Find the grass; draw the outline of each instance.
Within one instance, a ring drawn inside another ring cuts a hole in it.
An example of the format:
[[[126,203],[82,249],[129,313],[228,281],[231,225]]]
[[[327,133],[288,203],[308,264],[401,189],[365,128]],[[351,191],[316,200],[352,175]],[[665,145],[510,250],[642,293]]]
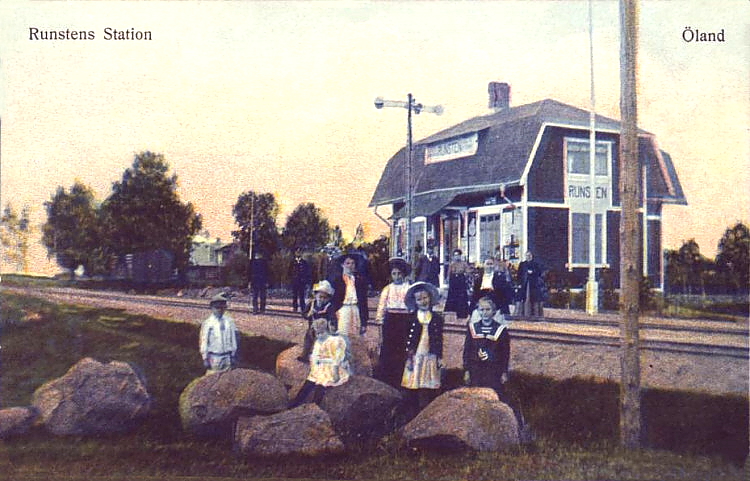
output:
[[[747,398],[650,391],[644,392],[643,401],[646,449],[628,452],[617,447],[617,385],[588,378],[556,382],[540,376],[515,375],[509,393],[520,405],[537,435],[537,442],[501,453],[435,453],[414,451],[403,445],[394,434],[372,445],[354,447],[342,457],[320,458],[249,459],[233,453],[230,443],[195,439],[182,432],[177,407],[179,394],[190,381],[204,373],[197,352],[197,325],[162,321],[117,310],[52,304],[32,298],[4,293],[0,321],[2,340],[2,377],[0,381],[0,407],[28,405],[33,391],[45,381],[61,375],[82,357],[89,356],[102,361],[114,359],[131,362],[143,371],[155,400],[154,409],[139,429],[127,435],[57,438],[36,427],[27,434],[0,442],[0,479],[182,479],[253,478],[423,480],[457,479],[486,480],[509,479],[669,479],[722,480],[747,479],[743,467],[748,445]],[[240,365],[272,372],[276,355],[288,346],[284,343],[256,337],[242,337]],[[449,371],[445,382],[449,387],[459,385],[460,372]]]

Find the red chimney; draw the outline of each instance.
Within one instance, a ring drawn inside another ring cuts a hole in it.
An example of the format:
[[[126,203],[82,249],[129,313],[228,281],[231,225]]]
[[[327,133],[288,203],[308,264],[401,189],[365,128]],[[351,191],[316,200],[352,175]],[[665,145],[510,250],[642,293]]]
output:
[[[488,87],[489,99],[489,108],[493,109],[496,113],[510,108],[510,84],[503,82],[493,82],[495,81],[489,83]]]

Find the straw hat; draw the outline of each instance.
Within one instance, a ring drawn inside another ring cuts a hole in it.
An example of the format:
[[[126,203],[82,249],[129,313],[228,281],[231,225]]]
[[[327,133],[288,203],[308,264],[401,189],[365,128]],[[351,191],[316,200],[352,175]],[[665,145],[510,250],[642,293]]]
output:
[[[415,292],[419,290],[425,290],[430,294],[431,302],[431,307],[437,305],[440,300],[440,295],[437,287],[430,283],[420,281],[412,284],[406,292],[404,301],[408,310],[411,312],[417,311]]]
[[[389,259],[389,267],[391,270],[395,268],[399,269],[405,276],[409,275],[411,271],[411,267],[408,262],[404,259],[399,257],[393,257]]]
[[[313,292],[322,292],[326,293],[330,296],[333,296],[334,292],[334,289],[328,280],[323,280],[313,286]]]

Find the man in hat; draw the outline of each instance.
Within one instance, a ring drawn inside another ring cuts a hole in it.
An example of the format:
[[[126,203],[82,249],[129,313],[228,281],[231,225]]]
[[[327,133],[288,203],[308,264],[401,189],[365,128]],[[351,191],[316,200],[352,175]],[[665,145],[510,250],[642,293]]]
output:
[[[211,315],[201,323],[199,342],[200,352],[204,365],[207,369],[207,374],[231,370],[234,365],[237,351],[237,341],[236,326],[232,318],[226,313],[227,299],[223,294],[218,294],[211,299],[210,303]]]
[[[439,278],[440,268],[440,262],[438,258],[434,253],[434,246],[428,245],[426,256],[421,254],[421,246],[417,252],[418,256],[415,268],[415,282],[428,282],[438,287],[440,284]]]

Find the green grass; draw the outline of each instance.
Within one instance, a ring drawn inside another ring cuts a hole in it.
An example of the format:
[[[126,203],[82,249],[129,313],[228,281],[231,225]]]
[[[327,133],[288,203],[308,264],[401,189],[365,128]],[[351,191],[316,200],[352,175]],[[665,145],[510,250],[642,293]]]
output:
[[[103,361],[115,359],[134,363],[145,375],[156,405],[139,430],[125,435],[57,438],[36,427],[25,435],[0,442],[0,479],[180,479],[183,475],[206,480],[224,478],[256,478],[424,480],[457,479],[486,480],[509,479],[651,479],[739,480],[747,478],[741,467],[747,452],[747,399],[647,391],[643,397],[646,450],[624,451],[617,447],[617,386],[613,383],[582,379],[557,382],[540,376],[514,375],[509,395],[519,403],[538,437],[536,443],[500,453],[435,453],[412,451],[392,435],[373,445],[357,446],[342,456],[321,459],[287,458],[277,460],[249,459],[233,453],[230,443],[197,440],[182,432],[177,409],[178,397],[183,388],[203,371],[197,351],[197,325],[157,320],[116,310],[60,305],[4,293],[0,315],[2,350],[1,407],[28,405],[33,391],[44,382],[60,375],[85,355]],[[257,337],[242,337],[240,365],[273,372],[275,357],[288,344]],[[459,384],[460,372],[449,371],[446,380],[448,388]]]

